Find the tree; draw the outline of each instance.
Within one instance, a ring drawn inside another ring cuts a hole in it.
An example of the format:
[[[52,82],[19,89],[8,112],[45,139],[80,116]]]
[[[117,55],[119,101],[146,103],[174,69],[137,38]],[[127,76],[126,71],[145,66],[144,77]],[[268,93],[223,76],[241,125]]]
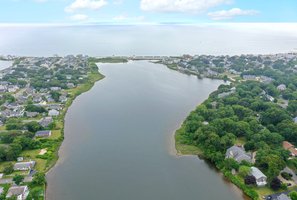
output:
[[[281,181],[276,177],[274,178],[273,178],[270,184],[271,189],[273,189],[275,191],[280,189],[281,187]]]
[[[36,132],[42,129],[41,125],[37,122],[35,121],[34,121],[27,123],[25,126],[27,127],[28,131],[32,132]]]
[[[224,160],[224,163],[225,169],[230,170],[231,170],[233,169],[238,170],[239,166],[239,164],[232,158],[228,158]]]
[[[297,192],[295,191],[293,191],[289,193],[289,198],[290,196],[291,200],[297,200]]]
[[[240,166],[239,169],[239,175],[244,178],[245,177],[246,177],[250,174],[251,170],[251,168],[247,166]]]
[[[39,172],[35,174],[33,178],[32,183],[34,185],[38,185],[40,186],[45,184],[46,182],[45,174],[40,172]]]
[[[16,175],[13,177],[13,182],[14,180],[15,184],[20,185],[20,183],[24,180],[24,176],[22,175]]]
[[[13,165],[14,164],[10,163],[5,166],[3,171],[5,175],[6,174],[7,175],[13,173],[14,170]]]
[[[256,185],[256,178],[254,176],[250,175],[248,177],[247,175],[244,179],[245,184],[248,185]]]

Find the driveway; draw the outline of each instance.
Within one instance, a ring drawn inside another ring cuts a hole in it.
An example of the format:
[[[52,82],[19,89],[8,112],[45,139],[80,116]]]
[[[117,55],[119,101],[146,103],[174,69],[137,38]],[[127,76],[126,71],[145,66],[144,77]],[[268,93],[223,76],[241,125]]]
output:
[[[286,172],[292,174],[292,179],[295,183],[296,185],[297,183],[297,177],[294,171],[287,167],[283,169],[282,172]]]

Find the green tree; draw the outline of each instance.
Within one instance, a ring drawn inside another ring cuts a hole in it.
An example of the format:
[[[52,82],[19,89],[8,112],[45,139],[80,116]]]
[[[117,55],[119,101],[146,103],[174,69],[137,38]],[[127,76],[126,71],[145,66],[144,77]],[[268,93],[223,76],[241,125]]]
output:
[[[241,177],[244,178],[250,174],[251,170],[251,168],[247,166],[240,166],[239,168],[239,172],[238,172]]]
[[[5,166],[3,171],[5,175],[6,174],[7,175],[13,173],[14,170],[13,165],[14,164],[10,163]]]
[[[40,172],[39,172],[35,174],[33,178],[32,183],[33,185],[37,185],[41,186],[45,184],[46,182],[45,174]]]
[[[20,185],[20,183],[24,180],[24,176],[22,175],[16,175],[13,177],[13,182],[14,180],[15,184]]]
[[[289,193],[289,198],[290,196],[291,200],[297,200],[297,192],[295,191],[293,191]]]

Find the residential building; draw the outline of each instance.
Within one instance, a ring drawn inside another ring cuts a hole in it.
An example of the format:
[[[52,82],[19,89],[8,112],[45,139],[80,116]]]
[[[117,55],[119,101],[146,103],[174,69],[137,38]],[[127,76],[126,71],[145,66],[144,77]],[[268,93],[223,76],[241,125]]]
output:
[[[23,171],[30,170],[34,167],[36,162],[34,161],[31,161],[27,162],[19,162],[15,163],[14,168],[14,170]]]
[[[49,111],[48,115],[51,116],[58,116],[59,115],[59,111],[58,111],[54,109],[53,109]]]
[[[282,91],[286,90],[286,85],[282,84],[281,83],[278,87],[277,85],[277,89],[280,91]]]
[[[256,178],[256,182],[257,186],[265,186],[267,183],[267,176],[264,175],[259,169],[255,167],[251,167],[251,170],[250,175],[254,176]]]
[[[51,135],[51,131],[49,130],[46,130],[42,131],[38,131],[35,133],[35,137],[50,137]]]
[[[296,157],[297,155],[297,149],[294,145],[287,141],[284,141],[283,144],[283,148],[286,150],[290,151],[291,155],[292,156]]]
[[[245,152],[244,148],[242,147],[237,146],[233,146],[229,148],[226,153],[225,158],[232,158],[238,162],[240,162],[244,160],[251,163],[253,162],[252,159],[252,155],[249,153]]]
[[[44,117],[46,118],[42,118],[39,122],[39,124],[43,127],[48,127],[52,122],[53,124],[53,120],[52,117]]]
[[[28,186],[13,186],[11,187],[10,187],[7,193],[6,198],[10,198],[16,196],[17,198],[17,200],[25,200],[27,197],[29,193],[29,191]]]

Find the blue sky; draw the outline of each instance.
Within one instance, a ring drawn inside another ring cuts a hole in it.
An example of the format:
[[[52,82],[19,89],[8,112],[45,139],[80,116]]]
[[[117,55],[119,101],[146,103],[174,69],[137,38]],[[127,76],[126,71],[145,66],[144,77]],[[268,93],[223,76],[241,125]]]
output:
[[[235,22],[297,22],[297,0],[1,0],[0,13],[0,23],[72,23],[70,24],[91,23],[124,24],[139,24],[162,23],[190,23]]]

